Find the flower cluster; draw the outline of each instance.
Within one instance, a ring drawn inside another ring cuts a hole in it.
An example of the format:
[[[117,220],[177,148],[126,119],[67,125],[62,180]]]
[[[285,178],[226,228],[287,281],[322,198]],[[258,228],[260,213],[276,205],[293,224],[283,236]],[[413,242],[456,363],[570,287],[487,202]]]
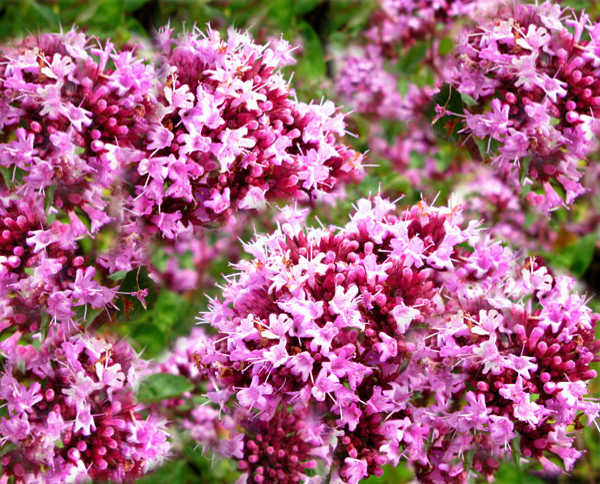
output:
[[[379,0],[380,8],[373,14],[372,25],[367,34],[373,42],[382,46],[386,52],[392,53],[396,51],[399,43],[404,48],[412,46],[419,41],[437,38],[452,29],[457,21],[462,18],[480,15],[499,2],[495,0],[443,0],[439,1],[417,0]]]
[[[359,134],[368,137],[370,153],[379,161],[390,162],[393,169],[408,179],[413,186],[433,197],[440,190],[431,181],[453,183],[456,176],[469,168],[463,166],[465,156],[459,149],[448,155],[448,138],[458,121],[448,127],[432,126],[430,116],[436,96],[440,94],[441,78],[451,57],[447,51],[441,52],[439,42],[453,27],[455,21],[469,17],[485,8],[481,2],[383,2],[370,20],[369,27],[360,37],[360,44],[337,58],[336,91],[341,101],[356,111],[357,125],[368,130]],[[402,36],[402,47],[414,46],[415,52],[404,57],[398,55],[396,47]],[[430,28],[412,31],[406,28],[409,24],[414,26],[426,18]],[[418,75],[411,75],[405,63],[409,58]],[[438,139],[442,130],[447,128],[445,143]],[[392,18],[407,25],[403,27],[393,23]],[[439,163],[441,157],[452,161]],[[406,23],[398,20],[405,17]],[[445,144],[446,150],[439,150]]]
[[[96,269],[89,265],[77,245],[76,240],[83,235],[78,229],[79,223],[66,223],[56,220],[49,225],[43,204],[43,200],[32,194],[23,196],[15,195],[3,196],[0,208],[0,227],[2,231],[0,242],[0,332],[9,327],[16,327],[20,333],[36,332],[41,329],[44,317],[48,317],[52,323],[62,323],[73,328],[77,309],[83,306],[85,314],[88,307],[99,309],[112,307],[116,289],[103,286],[95,279]]]
[[[13,185],[23,191],[43,193],[49,204],[70,216],[80,235],[89,231],[95,233],[114,218],[109,213],[109,200],[103,193],[119,181],[123,162],[104,154],[105,140],[124,147],[136,143],[145,133],[147,122],[143,116],[157,110],[156,93],[156,74],[154,68],[135,58],[131,51],[116,52],[111,42],[96,46],[82,33],[72,30],[64,34],[44,34],[26,39],[13,47],[2,49],[0,67],[0,125],[6,141],[0,144],[0,165],[13,173]],[[114,69],[107,67],[110,62],[115,64]],[[18,170],[22,175],[15,179]]]
[[[584,13],[564,19],[564,10],[558,5],[549,1],[541,4],[518,4],[504,8],[463,32],[456,49],[456,63],[447,72],[448,80],[459,92],[469,95],[477,101],[476,105],[464,114],[464,130],[474,137],[495,142],[499,148],[491,153],[492,160],[500,167],[526,165],[525,174],[543,187],[544,195],[533,193],[528,195],[528,201],[546,211],[554,210],[562,205],[569,205],[587,190],[580,183],[582,173],[578,166],[596,147],[595,135],[600,127],[596,120],[600,111],[600,70],[600,25],[590,22],[589,16]],[[564,199],[555,191],[554,181],[564,189]]]
[[[479,218],[485,222],[488,233],[499,239],[509,242],[514,246],[535,250],[540,248],[550,251],[558,236],[550,225],[550,220],[541,213],[534,211],[535,220],[528,224],[528,210],[533,209],[526,201],[524,197],[519,196],[520,188],[520,183],[514,172],[494,168],[489,166],[479,165],[473,171],[472,176],[459,183],[455,189],[455,195],[459,196],[465,207],[465,215],[469,218]]]
[[[593,233],[598,216],[595,176],[597,168],[594,160],[598,128],[593,80],[596,76],[596,27],[584,13],[579,19],[555,4],[503,6],[494,1],[486,2],[383,2],[361,38],[362,47],[338,58],[337,91],[343,103],[357,109],[357,126],[367,126],[370,153],[384,165],[388,163],[422,193],[433,196],[451,186],[465,195],[466,215],[485,219],[488,228],[511,242],[545,250],[564,238]],[[483,191],[504,190],[503,197],[513,198],[511,212],[484,207]],[[424,18],[431,20],[427,29],[385,28],[418,6],[410,20],[406,15],[405,27],[425,25]],[[550,222],[549,211],[572,204],[577,197],[578,210]],[[441,49],[440,40],[450,43],[450,33],[466,22],[454,50],[446,45]],[[399,41],[404,47],[415,46],[410,54],[398,57],[391,47]],[[527,227],[518,221],[530,216],[536,217],[535,227]],[[417,67],[407,70],[403,62],[414,61],[422,55]],[[473,165],[491,163],[497,173]],[[489,173],[473,182],[472,173],[476,171]],[[393,36],[393,32],[404,35],[405,41]],[[458,142],[467,149],[456,149]]]
[[[329,432],[325,425],[311,417],[311,412],[307,409],[292,412],[285,410],[279,411],[268,420],[256,419],[255,416],[238,411],[237,422],[245,431],[243,455],[236,457],[238,461],[238,470],[242,472],[243,482],[286,484],[304,482],[308,484],[321,482],[318,476],[309,477],[306,473],[318,467],[319,463],[327,464]]]
[[[371,44],[351,55],[346,55],[340,59],[340,67],[337,77],[337,90],[340,97],[346,101],[360,113],[379,119],[395,120],[405,117],[402,108],[402,99],[397,89],[397,80],[394,75],[384,69],[385,60],[380,49],[376,46]]]
[[[289,60],[289,44],[278,42],[275,51],[253,43],[248,35],[230,30],[227,42],[211,29],[205,34],[198,29],[173,39],[169,29],[163,29],[158,36],[166,78],[160,89],[161,117],[151,124],[138,161],[131,161],[135,198],[132,202],[132,211],[156,225],[163,236],[172,238],[191,227],[225,220],[239,209],[246,210],[259,208],[272,199],[294,199],[306,202],[331,199],[343,182],[360,180],[362,176],[361,156],[347,147],[336,142],[344,133],[344,117],[329,100],[319,105],[301,103],[291,98],[293,92],[278,69]]]
[[[438,89],[412,83],[408,86],[406,95],[401,95],[398,90],[398,78],[387,69],[384,56],[381,49],[373,44],[367,44],[364,49],[358,49],[354,54],[344,56],[339,59],[339,71],[336,78],[338,95],[343,102],[357,111],[358,115],[367,119],[371,124],[369,128],[369,149],[374,157],[389,161],[395,170],[407,178],[420,190],[428,190],[431,180],[447,180],[460,171],[460,156],[448,167],[442,170],[437,166],[436,161],[439,151],[436,135],[425,113]],[[415,157],[423,159],[422,166],[415,166],[412,162]]]
[[[131,50],[117,51],[111,42],[99,43],[74,30],[61,34],[43,34],[3,50],[0,65],[0,115],[4,139],[0,146],[0,164],[12,178],[10,186],[2,189],[0,283],[2,327],[19,326],[35,332],[41,325],[40,316],[29,313],[45,310],[53,320],[71,322],[77,305],[99,309],[111,305],[115,290],[97,283],[95,277],[152,265],[151,254],[158,244],[171,258],[168,266],[153,270],[156,281],[182,292],[199,283],[199,270],[231,245],[224,241],[211,247],[204,226],[215,222],[235,225],[232,216],[238,210],[260,209],[266,201],[278,198],[312,202],[341,195],[340,184],[362,178],[361,156],[337,141],[344,133],[343,116],[329,100],[319,105],[299,103],[278,69],[290,62],[289,45],[282,40],[272,49],[255,44],[248,35],[230,30],[228,42],[211,29],[205,34],[197,29],[172,40],[169,28],[159,32],[160,69],[144,62]],[[81,254],[79,240],[91,237],[105,241],[94,254]],[[180,270],[176,256],[192,251],[195,270]],[[232,236],[242,228],[229,227]]]
[[[112,42],[101,42],[75,30],[59,34],[41,34],[4,48],[0,54],[0,167],[3,171],[0,207],[0,322],[4,390],[0,396],[9,409],[1,424],[1,441],[16,447],[2,456],[2,475],[21,483],[40,479],[55,482],[79,482],[87,479],[120,481],[133,480],[161,461],[170,447],[159,412],[152,408],[147,419],[142,418],[135,402],[136,373],[141,364],[126,342],[111,344],[89,335],[114,316],[119,298],[127,311],[136,297],[146,309],[147,289],[122,293],[117,286],[126,273],[146,267],[158,287],[184,292],[204,283],[206,266],[225,251],[235,255],[236,237],[245,226],[233,217],[241,209],[244,222],[269,200],[291,199],[310,204],[343,196],[342,184],[362,178],[361,156],[338,141],[344,134],[344,117],[330,100],[317,105],[300,103],[279,69],[291,62],[289,45],[282,39],[271,48],[254,43],[248,34],[230,30],[228,41],[209,28],[206,34],[197,29],[173,39],[169,28],[160,31],[151,63],[141,58],[135,48],[116,49]],[[34,334],[42,340],[41,347],[24,346]],[[207,226],[226,225],[222,233],[212,234]],[[207,420],[197,409],[189,421]],[[156,252],[165,256],[155,264]]]
[[[7,406],[7,414],[0,418],[0,440],[7,450],[1,458],[3,479],[14,478],[15,483],[42,482],[86,482],[90,480],[121,482],[130,482],[164,460],[170,449],[165,430],[165,421],[153,414],[143,417],[135,400],[135,389],[144,366],[130,346],[124,340],[115,343],[82,334],[70,335],[58,331],[45,339],[38,351],[32,346],[13,346],[10,359],[3,367],[0,379],[0,396]]]
[[[421,482],[466,482],[474,470],[489,477],[520,435],[522,456],[540,461],[547,470],[559,469],[547,458],[554,453],[569,470],[580,453],[572,448],[571,424],[580,427],[581,414],[596,418],[600,405],[585,400],[588,380],[596,375],[589,365],[600,348],[594,340],[594,326],[599,317],[586,306],[584,298],[574,292],[572,278],[553,275],[535,259],[528,260],[479,233],[477,221],[463,228],[459,206],[433,208],[422,202],[398,215],[393,204],[378,197],[360,200],[350,222],[342,228],[307,229],[293,217],[272,235],[262,236],[244,247],[253,259],[236,264],[239,272],[223,290],[223,301],[215,300],[203,320],[219,331],[216,341],[196,354],[199,367],[208,370],[214,389],[206,394],[226,412],[230,401],[259,421],[270,421],[284,409],[313,413],[316,434],[334,436],[325,440],[332,482],[356,483],[370,475],[381,475],[384,463],[397,464],[402,455],[412,464]],[[269,449],[245,446],[244,452],[260,463],[269,459]],[[248,469],[247,482],[263,482],[263,474],[254,467]],[[473,450],[473,470],[469,469],[463,457]]]

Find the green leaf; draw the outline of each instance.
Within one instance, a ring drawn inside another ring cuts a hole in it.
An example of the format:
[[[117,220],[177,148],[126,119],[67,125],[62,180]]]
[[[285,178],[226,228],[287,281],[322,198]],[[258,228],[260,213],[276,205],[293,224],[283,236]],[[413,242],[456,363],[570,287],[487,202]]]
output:
[[[514,463],[502,462],[498,470],[495,474],[495,482],[498,484],[544,484],[545,481],[531,474],[522,472]]]
[[[520,166],[520,184],[521,186],[525,186],[525,180],[528,174],[531,159],[530,157],[526,157],[521,161]]]
[[[371,15],[378,6],[376,0],[367,0],[353,1],[344,0],[340,1],[333,1],[331,4],[331,10],[330,21],[331,19],[330,32],[333,33],[345,29],[352,35],[356,35],[363,31],[368,22]]]
[[[55,12],[49,7],[35,2],[31,0],[21,0],[5,1],[0,0],[0,37],[3,38],[26,35],[42,30],[42,31],[56,29],[59,25],[59,20]]]
[[[414,474],[403,461],[396,467],[389,465],[384,467],[384,474],[380,477],[372,476],[362,481],[365,484],[400,484],[407,483],[414,480]]]
[[[443,84],[439,93],[435,95],[432,101],[428,105],[426,109],[427,117],[433,122],[436,117],[435,105],[439,105],[444,107],[453,114],[444,116],[436,120],[433,125],[434,132],[440,137],[453,143],[458,143],[460,139],[459,131],[462,127],[461,119],[456,116],[464,114],[464,109],[461,95],[458,91],[447,84]]]
[[[183,312],[186,311],[188,305],[184,297],[179,294],[163,289],[160,293],[152,310],[152,320],[158,329],[164,333],[168,333],[172,328]]]
[[[127,276],[128,272],[129,271],[116,271],[108,276],[108,278],[114,281],[120,281],[124,279]]]
[[[125,12],[134,12],[138,10],[146,4],[151,0],[123,0],[123,8]]]
[[[108,36],[113,37],[118,36],[119,29],[123,27],[124,22],[123,9],[124,6],[122,0],[104,0],[101,2],[89,2],[85,4],[86,8],[81,8],[75,21],[78,24],[87,24],[92,33],[102,36]]]
[[[137,397],[139,402],[148,403],[152,403],[159,402],[163,400],[176,398],[180,396],[185,392],[193,390],[194,386],[189,380],[182,376],[165,373],[159,373],[148,376],[140,385]]]
[[[294,4],[293,0],[275,0],[273,3],[267,14],[267,19],[271,20],[278,31],[287,32],[292,28],[294,19]]]
[[[1,456],[7,453],[16,449],[18,448],[13,443],[9,442],[5,443],[4,442],[1,448],[0,446],[0,456]]]
[[[5,185],[7,186],[11,186],[13,182],[12,181],[12,170],[8,170],[7,168],[0,168],[0,173],[2,176]]]
[[[149,474],[135,481],[138,484],[163,484],[167,482],[170,484],[186,484],[185,474],[186,462],[183,460],[166,461],[165,464]]]
[[[315,9],[318,5],[324,2],[324,0],[296,0],[294,3],[294,11],[297,16],[303,16]]]
[[[126,327],[132,326],[134,328],[128,334],[129,337],[138,349],[142,350],[145,357],[150,359],[158,356],[163,352],[167,343],[167,336],[152,323],[146,322],[145,319],[133,321]]]
[[[463,93],[460,94],[464,105],[471,106],[475,106],[479,104],[479,102],[477,101],[471,96],[467,94]]]
[[[521,469],[521,450],[520,443],[521,437],[518,433],[516,437],[512,442],[512,450],[514,465],[515,472],[518,484],[523,484],[523,481]]]
[[[44,203],[44,210],[47,215],[49,213],[54,201],[54,195],[58,186],[59,185],[52,185],[50,186],[45,188]]]
[[[41,317],[40,332],[42,341],[46,339],[47,334],[50,320],[50,315],[44,311],[41,311],[40,315]]]
[[[48,6],[42,5],[34,1],[30,3],[33,18],[39,21],[41,25],[46,24],[51,27],[59,25],[59,19],[55,12],[52,11]]]
[[[298,29],[302,36],[304,41],[304,46],[303,53],[299,60],[296,70],[298,79],[304,79],[308,81],[314,81],[324,77],[326,73],[326,66],[323,48],[320,38],[310,24],[302,20],[298,20]]]
[[[438,50],[439,55],[444,56],[450,53],[454,47],[454,41],[450,38],[444,37],[446,38],[441,39]]]
[[[404,73],[412,73],[418,65],[425,57],[429,48],[429,44],[425,42],[419,42],[409,50],[406,56],[401,59],[398,65],[399,72]]]
[[[593,259],[596,245],[597,235],[593,233],[583,237],[566,249],[572,253],[572,261],[570,267],[570,271],[575,277],[579,278],[583,276]]]
[[[568,271],[574,276],[578,278],[582,277],[585,273],[590,265],[593,259],[596,246],[597,234],[593,233],[580,238],[575,242],[559,250],[552,252],[544,253],[543,256],[553,266]]]

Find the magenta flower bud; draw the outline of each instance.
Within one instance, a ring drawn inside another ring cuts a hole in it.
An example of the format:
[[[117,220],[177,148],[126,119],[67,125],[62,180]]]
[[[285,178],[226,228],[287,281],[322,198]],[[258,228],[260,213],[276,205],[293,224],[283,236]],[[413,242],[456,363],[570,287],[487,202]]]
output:
[[[579,119],[579,115],[577,112],[573,111],[568,111],[566,115],[566,120],[570,123],[574,123],[578,121]]]
[[[96,106],[95,112],[98,114],[102,113],[106,110],[107,106],[107,104],[106,100],[102,99],[101,99],[97,101],[95,106]]]
[[[76,461],[80,459],[80,451],[75,448],[71,448],[68,452],[68,457],[72,460]]]
[[[582,71],[576,70],[571,73],[571,81],[575,84],[579,83],[583,76],[581,72]]]
[[[108,116],[112,116],[116,115],[119,111],[119,107],[116,105],[112,105],[107,107],[105,114]],[[110,124],[111,119],[115,119],[114,118],[110,118],[109,121]]]
[[[18,463],[14,465],[13,469],[14,475],[16,475],[18,477],[23,477],[25,474],[25,470],[23,466],[19,463]]]
[[[16,256],[9,256],[7,260],[8,265],[14,269],[20,266],[21,262],[20,258]]]

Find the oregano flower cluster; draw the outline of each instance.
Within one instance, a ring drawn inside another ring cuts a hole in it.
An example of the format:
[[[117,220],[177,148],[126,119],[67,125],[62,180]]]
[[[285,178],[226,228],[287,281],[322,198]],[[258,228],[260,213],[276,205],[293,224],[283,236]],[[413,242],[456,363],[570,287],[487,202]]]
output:
[[[510,7],[506,6],[462,33],[457,45],[455,64],[448,67],[448,81],[461,93],[469,95],[478,102],[464,113],[464,130],[468,135],[487,140],[489,156],[500,167],[523,165],[524,174],[545,189],[543,194],[529,193],[528,202],[545,211],[554,210],[563,205],[570,205],[587,190],[582,184],[580,164],[597,148],[596,137],[599,127],[597,121],[600,100],[598,23],[592,22],[587,14],[566,13],[558,4],[548,1],[540,4],[516,4]],[[497,151],[490,151],[489,145],[492,141],[498,145]],[[555,185],[560,186],[565,195],[557,193]]]
[[[135,393],[140,377],[144,374],[146,365],[125,341],[112,342],[101,338],[82,334],[70,335],[58,330],[46,338],[38,350],[32,345],[12,347],[0,377],[0,397],[6,404],[8,413],[0,418],[0,440],[6,449],[1,458],[3,482],[12,477],[16,483],[43,482],[86,482],[92,479],[101,481],[130,482],[162,462],[172,446],[167,441],[166,420],[156,413],[143,418],[140,412],[143,408],[135,402]]]
[[[578,281],[556,267],[595,268],[568,247],[563,261],[554,253],[584,234],[584,251],[592,251],[599,219],[597,145],[600,98],[600,27],[589,15],[547,0],[533,4],[492,0],[382,0],[338,9],[334,2],[309,2],[290,13],[289,31],[302,31],[301,89],[331,89],[356,116],[350,119],[327,97],[303,103],[292,86],[293,47],[266,23],[258,35],[271,41],[256,43],[248,31],[194,27],[178,33],[168,24],[153,33],[153,43],[117,45],[77,30],[35,34],[0,48],[0,484],[132,482],[166,464],[153,481],[172,471],[185,482],[206,478],[202,460],[229,459],[222,469],[237,484],[357,484],[404,463],[423,484],[464,484],[493,479],[501,465],[510,458],[549,477],[571,472],[584,451],[578,434],[599,418],[600,402],[590,396],[600,344],[595,335],[600,318]],[[328,21],[315,27],[320,13],[356,9],[361,15],[340,17],[341,35],[330,35]],[[347,122],[361,133],[353,149],[345,140]],[[336,44],[348,35],[360,41],[340,54]],[[349,221],[339,219],[345,196],[353,200]],[[390,200],[406,189],[411,203],[400,206]],[[356,146],[369,151],[376,164],[364,165]],[[197,328],[182,320],[202,308]],[[366,165],[374,170],[363,186],[347,188],[363,179]],[[292,202],[272,217],[267,206]],[[221,270],[226,282],[209,287]],[[252,222],[256,222],[253,239],[246,238]],[[320,60],[320,47],[332,49]]]
[[[387,199],[358,200],[356,210],[345,227],[308,228],[293,217],[272,235],[259,236],[244,247],[252,259],[243,260],[203,320],[220,332],[209,343],[200,345],[195,356],[200,370],[208,373],[214,389],[206,394],[227,413],[231,402],[241,412],[251,415],[244,429],[244,458],[237,457],[246,482],[299,482],[314,475],[291,459],[286,477],[274,476],[265,481],[260,462],[268,462],[277,444],[252,445],[269,422],[294,419],[286,413],[310,412],[317,440],[310,455],[325,455],[316,466],[334,482],[356,483],[370,475],[382,475],[382,465],[407,459],[421,482],[465,482],[476,473],[491,477],[501,461],[513,451],[528,459],[538,460],[550,472],[561,470],[550,458],[557,457],[568,471],[580,454],[574,447],[573,425],[581,429],[583,414],[594,420],[600,408],[597,402],[586,400],[587,382],[596,375],[590,366],[600,348],[593,335],[598,318],[574,289],[573,278],[555,275],[536,258],[526,258],[481,233],[476,221],[465,226],[459,206],[435,208],[423,202],[400,213]],[[304,429],[286,432],[285,439],[296,433],[299,442]],[[472,467],[468,467],[462,455],[472,454]],[[289,445],[270,434],[270,442]]]
[[[424,0],[379,0],[379,7],[373,15],[371,21],[372,26],[367,30],[366,34],[372,42],[379,45],[389,56],[397,56],[399,48],[406,50],[422,40],[434,42],[453,29],[456,23],[466,18],[475,18],[498,5],[498,0],[442,0],[433,2]]]
[[[330,101],[312,105],[297,102],[278,68],[290,62],[289,46],[281,41],[275,51],[253,43],[248,35],[230,30],[228,42],[210,29],[206,34],[197,29],[172,40],[170,29],[164,29],[158,36],[162,51],[153,64],[145,62],[131,50],[117,51],[109,41],[102,44],[74,30],[61,34],[42,34],[3,50],[0,66],[0,105],[4,142],[0,144],[0,165],[6,169],[10,185],[2,188],[2,293],[11,300],[3,310],[2,325],[29,326],[33,331],[40,327],[39,319],[24,316],[26,309],[46,307],[53,320],[71,321],[74,306],[91,304],[96,310],[110,305],[115,291],[97,284],[93,277],[100,271],[110,274],[151,265],[149,251],[163,238],[174,255],[192,249],[198,267],[215,252],[193,240],[203,237],[205,224],[228,222],[234,226],[233,214],[238,210],[260,209],[268,199],[294,199],[310,203],[342,194],[340,184],[361,178],[360,155],[336,141],[344,132],[343,116]],[[110,241],[106,248],[93,255],[78,253],[78,239],[100,236]],[[187,289],[193,280],[173,284]],[[96,257],[100,267],[92,266]]]
[[[465,194],[464,202],[476,219],[484,219],[490,230],[516,244],[544,250],[553,250],[554,243],[593,233],[598,218],[597,175],[597,108],[594,104],[597,24],[586,12],[580,15],[556,2],[506,4],[480,1],[473,2],[381,2],[359,38],[359,43],[339,56],[336,87],[341,100],[358,111],[357,126],[366,127],[370,152],[379,160],[388,163],[420,191],[432,197],[450,187]],[[513,194],[518,212],[481,210],[482,190],[497,189],[501,186]],[[576,202],[576,209],[550,221],[549,213],[563,207],[570,208]],[[514,224],[514,217],[536,222]],[[485,172],[484,179],[472,176],[474,172]],[[479,168],[474,165],[491,165],[491,169]]]
[[[211,261],[225,253],[235,254],[236,239],[251,215],[256,214],[270,201],[291,200],[306,204],[329,203],[344,195],[343,185],[362,178],[361,155],[338,141],[344,134],[344,116],[330,100],[308,105],[299,101],[280,69],[293,61],[288,44],[282,40],[271,47],[255,44],[248,34],[230,30],[226,41],[215,30],[185,32],[174,38],[168,26],[157,34],[157,47],[145,61],[134,46],[117,49],[110,41],[101,41],[76,30],[32,36],[0,50],[0,196],[0,371],[4,389],[0,397],[7,409],[0,418],[0,441],[11,448],[2,454],[2,482],[45,482],[132,481],[162,462],[171,450],[164,419],[156,408],[137,405],[138,373],[147,366],[126,342],[96,331],[106,323],[113,323],[120,306],[127,312],[136,299],[147,309],[148,288],[122,292],[118,284],[132,271],[137,281],[145,267],[157,287],[185,293],[205,281],[204,272]],[[191,255],[187,268],[180,265],[180,258]],[[210,233],[211,227],[224,226],[220,234]],[[154,262],[157,251],[163,260]]]

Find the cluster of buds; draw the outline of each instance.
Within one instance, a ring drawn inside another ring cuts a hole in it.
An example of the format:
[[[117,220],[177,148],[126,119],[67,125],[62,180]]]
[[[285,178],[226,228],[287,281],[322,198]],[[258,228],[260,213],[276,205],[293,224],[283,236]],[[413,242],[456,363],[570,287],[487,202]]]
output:
[[[585,13],[565,19],[563,8],[549,1],[541,4],[518,4],[504,8],[463,32],[456,49],[456,62],[446,73],[449,82],[461,93],[470,95],[477,103],[464,114],[464,131],[477,138],[493,141],[498,145],[497,152],[488,150],[493,162],[501,168],[524,166],[525,175],[544,188],[544,194],[529,193],[528,202],[547,212],[570,204],[587,190],[582,186],[580,164],[597,148],[595,136],[600,128],[596,119],[600,113],[600,24],[591,22]],[[555,190],[556,185],[563,187],[564,199]]]
[[[230,30],[227,42],[211,29],[205,34],[198,29],[173,39],[169,29],[163,29],[157,36],[166,77],[160,88],[161,117],[151,124],[142,149],[128,163],[135,198],[130,199],[133,213],[155,225],[164,237],[173,238],[193,227],[224,221],[239,210],[250,210],[263,207],[267,201],[275,199],[294,199],[303,202],[332,201],[345,182],[360,180],[362,176],[361,155],[336,141],[344,134],[344,117],[330,100],[320,104],[305,104],[292,99],[294,94],[279,69],[290,62],[288,43],[279,41],[274,50],[253,43],[249,35]]]
[[[520,435],[522,457],[539,461],[552,473],[559,468],[547,457],[557,455],[569,470],[579,454],[572,446],[571,425],[580,428],[580,416],[597,417],[599,404],[586,400],[587,381],[596,375],[589,367],[600,347],[593,335],[598,318],[575,291],[571,277],[553,275],[535,259],[524,260],[522,256],[480,234],[477,221],[464,226],[459,206],[433,208],[423,202],[399,214],[387,199],[360,200],[350,222],[342,228],[307,228],[293,216],[272,235],[259,237],[244,248],[252,258],[237,264],[238,272],[223,289],[223,300],[215,300],[203,320],[219,332],[211,344],[200,347],[195,360],[208,375],[214,389],[206,394],[227,413],[229,401],[252,416],[251,420],[270,421],[283,411],[311,412],[317,435],[334,437],[325,440],[331,482],[357,483],[364,477],[383,474],[382,466],[406,458],[422,482],[466,482],[476,472],[490,477]],[[268,462],[268,447],[245,445],[243,462]],[[263,473],[242,464],[248,482],[263,482]],[[461,456],[474,449],[473,468],[469,468]]]
[[[45,310],[55,320],[72,322],[74,306],[91,304],[96,310],[111,305],[115,290],[105,276],[100,285],[93,277],[150,266],[152,250],[160,244],[172,259],[165,269],[153,271],[155,280],[181,292],[198,284],[201,270],[231,244],[224,242],[211,246],[205,226],[216,223],[234,225],[234,212],[261,208],[267,200],[292,199],[309,203],[342,195],[341,184],[362,178],[361,156],[337,141],[344,133],[343,116],[329,100],[319,105],[299,103],[279,70],[291,61],[289,45],[281,40],[274,49],[255,44],[248,35],[229,30],[229,41],[222,40],[215,30],[187,32],[172,40],[169,28],[158,33],[157,68],[137,56],[134,50],[117,51],[111,42],[100,43],[76,31],[32,37],[2,51],[0,66],[0,115],[4,140],[0,145],[0,164],[13,178],[2,190],[0,283],[2,298],[2,327],[18,326],[35,332],[41,325],[40,311]],[[100,238],[105,241],[95,253],[80,253],[80,239]],[[192,251],[195,270],[182,270],[177,263],[177,255]],[[229,227],[234,236],[241,228]]]
[[[386,52],[393,56],[399,45],[406,49],[413,46],[420,41],[430,42],[440,38],[452,30],[459,21],[465,18],[473,18],[480,15],[499,3],[498,0],[443,0],[434,2],[426,0],[379,0],[380,7],[373,15],[371,22],[372,26],[366,33],[373,43],[377,44]]]
[[[1,457],[3,479],[13,478],[15,483],[43,482],[69,483],[93,480],[119,482],[131,482],[164,460],[170,449],[165,428],[166,421],[154,413],[144,418],[142,406],[136,404],[135,393],[138,382],[145,369],[144,363],[125,341],[113,343],[98,337],[90,337],[83,334],[66,334],[59,330],[46,338],[38,350],[30,345],[12,347],[9,360],[3,367],[0,379],[0,397],[7,406],[7,415],[0,418],[0,440],[7,450]]]
[[[112,307],[116,289],[101,285],[95,279],[96,269],[88,264],[76,241],[83,234],[77,231],[78,223],[66,223],[56,220],[49,225],[42,200],[32,195],[21,196],[17,194],[3,196],[0,208],[0,225],[3,229],[0,242],[0,331],[14,326],[18,334],[39,331],[42,327],[44,315],[53,323],[63,323],[73,328],[78,307],[97,309]]]
[[[248,34],[229,29],[227,41],[211,28],[183,33],[175,40],[167,27],[157,34],[157,47],[146,61],[135,48],[118,49],[110,42],[89,37],[77,30],[32,36],[0,50],[0,196],[0,320],[3,386],[0,397],[9,410],[0,422],[0,441],[15,447],[1,457],[2,474],[12,482],[109,480],[117,482],[135,479],[161,461],[170,448],[159,412],[151,408],[144,419],[135,401],[136,371],[143,365],[126,342],[112,344],[91,336],[101,324],[112,319],[121,295],[126,310],[136,296],[145,308],[148,289],[120,294],[118,285],[126,273],[146,267],[158,287],[184,292],[199,286],[210,262],[224,253],[235,254],[235,241],[249,217],[271,200],[293,200],[307,204],[333,201],[344,194],[343,185],[363,178],[362,156],[339,142],[345,133],[344,116],[330,100],[310,105],[298,101],[280,69],[293,61],[286,41],[274,42],[272,47],[255,44]],[[153,254],[158,247],[168,260],[161,268],[154,265]],[[198,409],[190,417],[190,422],[207,421]],[[208,229],[224,224],[222,234],[213,234]],[[39,337],[41,346],[22,345]],[[179,264],[190,253],[187,268]],[[238,455],[234,443],[230,455]]]

